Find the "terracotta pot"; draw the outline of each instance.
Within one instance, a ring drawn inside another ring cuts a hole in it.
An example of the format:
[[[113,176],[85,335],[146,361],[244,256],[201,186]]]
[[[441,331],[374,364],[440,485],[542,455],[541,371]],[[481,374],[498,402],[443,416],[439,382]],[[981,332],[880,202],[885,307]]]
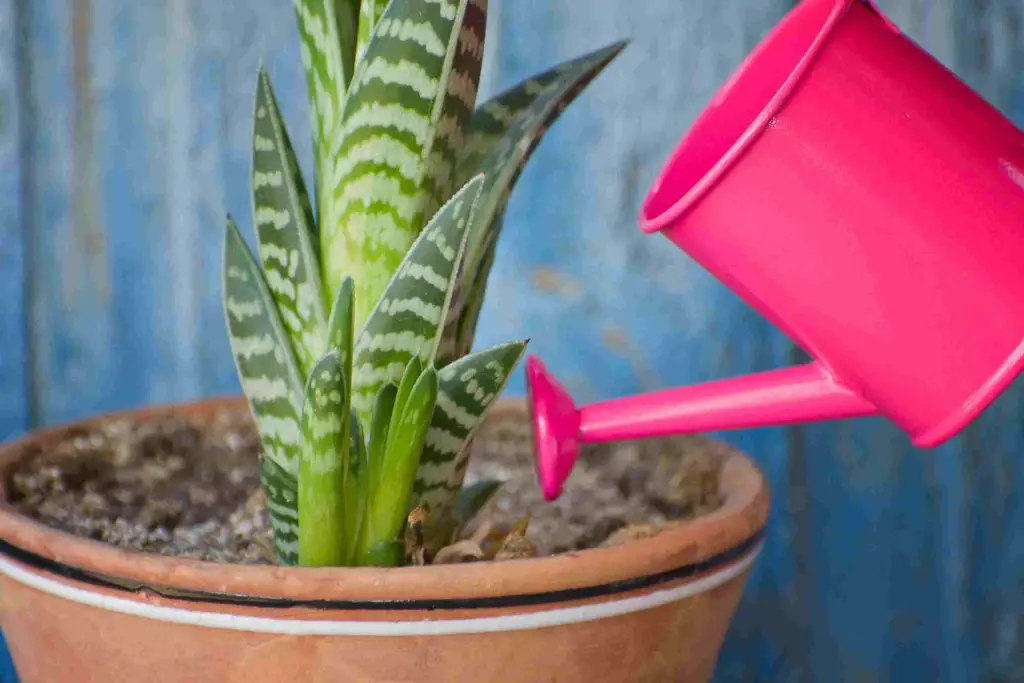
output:
[[[718,511],[650,538],[615,547],[529,560],[397,569],[350,568],[314,569],[227,565],[130,552],[49,529],[13,511],[0,491],[0,621],[22,683],[149,682],[236,683],[375,681],[431,683],[528,681],[601,682],[636,681],[701,681],[709,677],[751,564],[759,552],[769,504],[766,482],[750,459],[721,445],[728,454],[721,483],[726,502]],[[0,448],[0,468],[7,470],[13,463],[64,438],[70,431],[112,419],[101,419],[39,432]],[[246,409],[239,398],[147,409],[113,417],[149,418],[174,414],[203,424],[219,411]],[[496,410],[523,411],[522,402],[506,402]]]

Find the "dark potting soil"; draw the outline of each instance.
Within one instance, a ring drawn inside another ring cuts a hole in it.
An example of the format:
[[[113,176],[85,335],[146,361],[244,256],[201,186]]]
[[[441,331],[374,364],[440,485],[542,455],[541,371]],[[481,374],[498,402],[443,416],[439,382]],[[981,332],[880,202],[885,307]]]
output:
[[[78,432],[45,453],[34,453],[6,474],[9,500],[23,513],[54,528],[121,547],[161,554],[222,562],[253,564],[274,562],[272,534],[259,484],[257,464],[258,438],[247,412],[226,410],[203,427],[172,417],[134,422],[123,419],[96,430]],[[508,543],[497,559],[534,554],[549,554],[587,548],[652,535],[667,526],[712,511],[719,506],[718,480],[725,447],[694,436],[600,445],[586,448],[562,497],[554,503],[544,502],[533,471],[529,426],[525,413],[497,412],[478,432],[467,483],[494,478],[505,483],[492,502],[465,531],[464,537],[484,538],[528,520],[525,543]],[[471,559],[460,549],[457,560]]]

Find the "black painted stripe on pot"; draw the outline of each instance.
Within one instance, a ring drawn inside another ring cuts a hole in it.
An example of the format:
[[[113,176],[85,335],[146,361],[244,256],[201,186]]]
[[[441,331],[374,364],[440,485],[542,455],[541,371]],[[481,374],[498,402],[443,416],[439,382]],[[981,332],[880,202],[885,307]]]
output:
[[[718,570],[740,559],[755,548],[764,535],[762,528],[741,543],[706,560],[658,573],[597,585],[537,593],[474,598],[453,598],[406,600],[301,600],[198,591],[181,591],[164,587],[152,586],[94,573],[40,556],[0,540],[0,554],[38,570],[64,578],[108,589],[129,593],[151,592],[176,600],[264,608],[294,608],[299,607],[328,610],[373,611],[428,611],[489,609],[534,606],[611,596],[661,585]]]

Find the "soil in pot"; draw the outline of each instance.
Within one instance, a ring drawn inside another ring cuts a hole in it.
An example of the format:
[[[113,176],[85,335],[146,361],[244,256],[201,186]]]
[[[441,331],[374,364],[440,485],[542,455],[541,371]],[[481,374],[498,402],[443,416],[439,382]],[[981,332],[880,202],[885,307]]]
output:
[[[258,439],[249,414],[227,409],[203,427],[172,417],[136,422],[125,419],[73,435],[48,452],[34,454],[7,473],[11,502],[24,514],[54,528],[121,547],[155,553],[222,562],[257,564],[274,562],[271,528],[259,486],[257,467]],[[694,436],[587,446],[563,495],[556,503],[544,502],[533,471],[529,425],[525,411],[497,409],[477,434],[467,483],[486,478],[505,482],[500,492],[463,534],[487,547],[485,539],[504,539],[498,559],[566,552],[650,536],[669,526],[711,512],[720,505],[719,474],[725,447]],[[438,556],[439,561],[466,561],[479,555],[464,548]],[[507,531],[522,527],[528,519],[525,540]]]

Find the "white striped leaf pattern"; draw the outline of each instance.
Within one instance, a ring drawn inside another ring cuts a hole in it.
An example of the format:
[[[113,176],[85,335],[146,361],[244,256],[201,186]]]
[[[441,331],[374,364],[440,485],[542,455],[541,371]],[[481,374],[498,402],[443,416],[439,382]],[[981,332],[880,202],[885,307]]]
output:
[[[493,401],[499,395],[526,348],[527,341],[518,341],[504,344],[465,356],[444,367],[439,373],[439,390],[414,489],[415,496],[414,505],[424,505],[428,511],[428,529],[438,528],[449,514],[462,483],[470,453],[469,442]]]
[[[360,4],[358,35],[356,54],[357,60],[361,59],[367,48],[370,42],[373,32],[382,16],[387,5],[387,0],[362,0]]]
[[[234,222],[229,217],[225,234],[223,277],[224,308],[231,347],[243,390],[248,399],[261,439],[261,474],[273,523],[279,559],[284,563],[293,562],[297,552],[296,480],[301,439],[299,416],[303,389],[303,382],[283,325],[280,320],[270,292],[263,278],[263,274]]]
[[[303,447],[301,451],[298,484],[298,499],[300,542],[300,563],[304,566],[335,566],[344,564],[346,559],[346,527],[344,494],[348,469],[350,416],[348,412],[348,394],[344,360],[337,350],[332,350],[317,362],[310,373],[302,412]]]
[[[301,55],[307,78],[315,157],[316,190],[318,207],[322,206],[325,189],[324,185],[325,167],[331,158],[331,149],[336,145],[341,126],[341,112],[344,106],[345,94],[354,73],[359,0],[294,0],[300,40]]]
[[[331,175],[322,179],[331,186],[330,196],[320,196],[321,265],[331,298],[342,275],[352,275],[356,282],[356,325],[363,323],[421,229],[435,196],[448,196],[457,147],[475,101],[479,54],[464,44],[471,32],[462,28],[466,19],[482,15],[477,0],[395,0],[385,10],[366,52],[358,64],[344,108],[342,130],[332,153]]]
[[[263,457],[260,460],[260,476],[261,486],[264,492],[274,535],[276,553],[280,564],[290,567],[299,563],[299,530],[297,476],[290,474],[269,458]]]
[[[468,351],[472,344],[478,314],[500,228],[500,217],[519,174],[548,128],[567,106],[624,47],[626,43],[618,43],[570,61],[530,78],[481,105],[473,116],[470,134],[460,152],[458,163],[460,178],[467,178],[480,173],[486,173],[487,182],[467,244],[467,251],[445,337],[445,346],[440,357],[443,363]],[[463,320],[468,314],[473,321]]]
[[[465,244],[465,239],[484,180],[478,176],[460,189],[447,204],[440,209],[406,255],[357,338],[354,353],[352,406],[365,424],[369,424],[375,395],[386,382],[398,383],[406,366],[413,357],[418,357],[426,365],[432,363],[445,316],[450,302],[452,289]]]
[[[420,221],[425,216],[431,216],[447,199],[455,189],[463,184],[476,174],[463,175],[460,180],[456,165],[461,150],[464,146],[474,113],[481,72],[485,44],[487,9],[487,0],[469,0],[459,28],[457,47],[451,56],[451,65],[447,69],[448,82],[436,123],[435,142],[426,159],[426,175],[424,179],[425,203],[420,212]]]
[[[490,244],[485,245],[480,261],[474,264],[467,264],[464,257],[461,277],[457,281],[438,352],[438,364],[442,367],[457,358],[463,356],[470,351],[475,337],[475,333],[484,301],[490,273],[496,254],[495,247],[504,222],[504,213],[500,212],[496,217],[487,235]]]
[[[304,182],[267,73],[261,66],[259,70],[254,111],[252,181],[254,219],[265,279],[272,294],[281,320],[288,331],[299,367],[304,376],[325,351],[326,317],[320,273],[314,220]]]

